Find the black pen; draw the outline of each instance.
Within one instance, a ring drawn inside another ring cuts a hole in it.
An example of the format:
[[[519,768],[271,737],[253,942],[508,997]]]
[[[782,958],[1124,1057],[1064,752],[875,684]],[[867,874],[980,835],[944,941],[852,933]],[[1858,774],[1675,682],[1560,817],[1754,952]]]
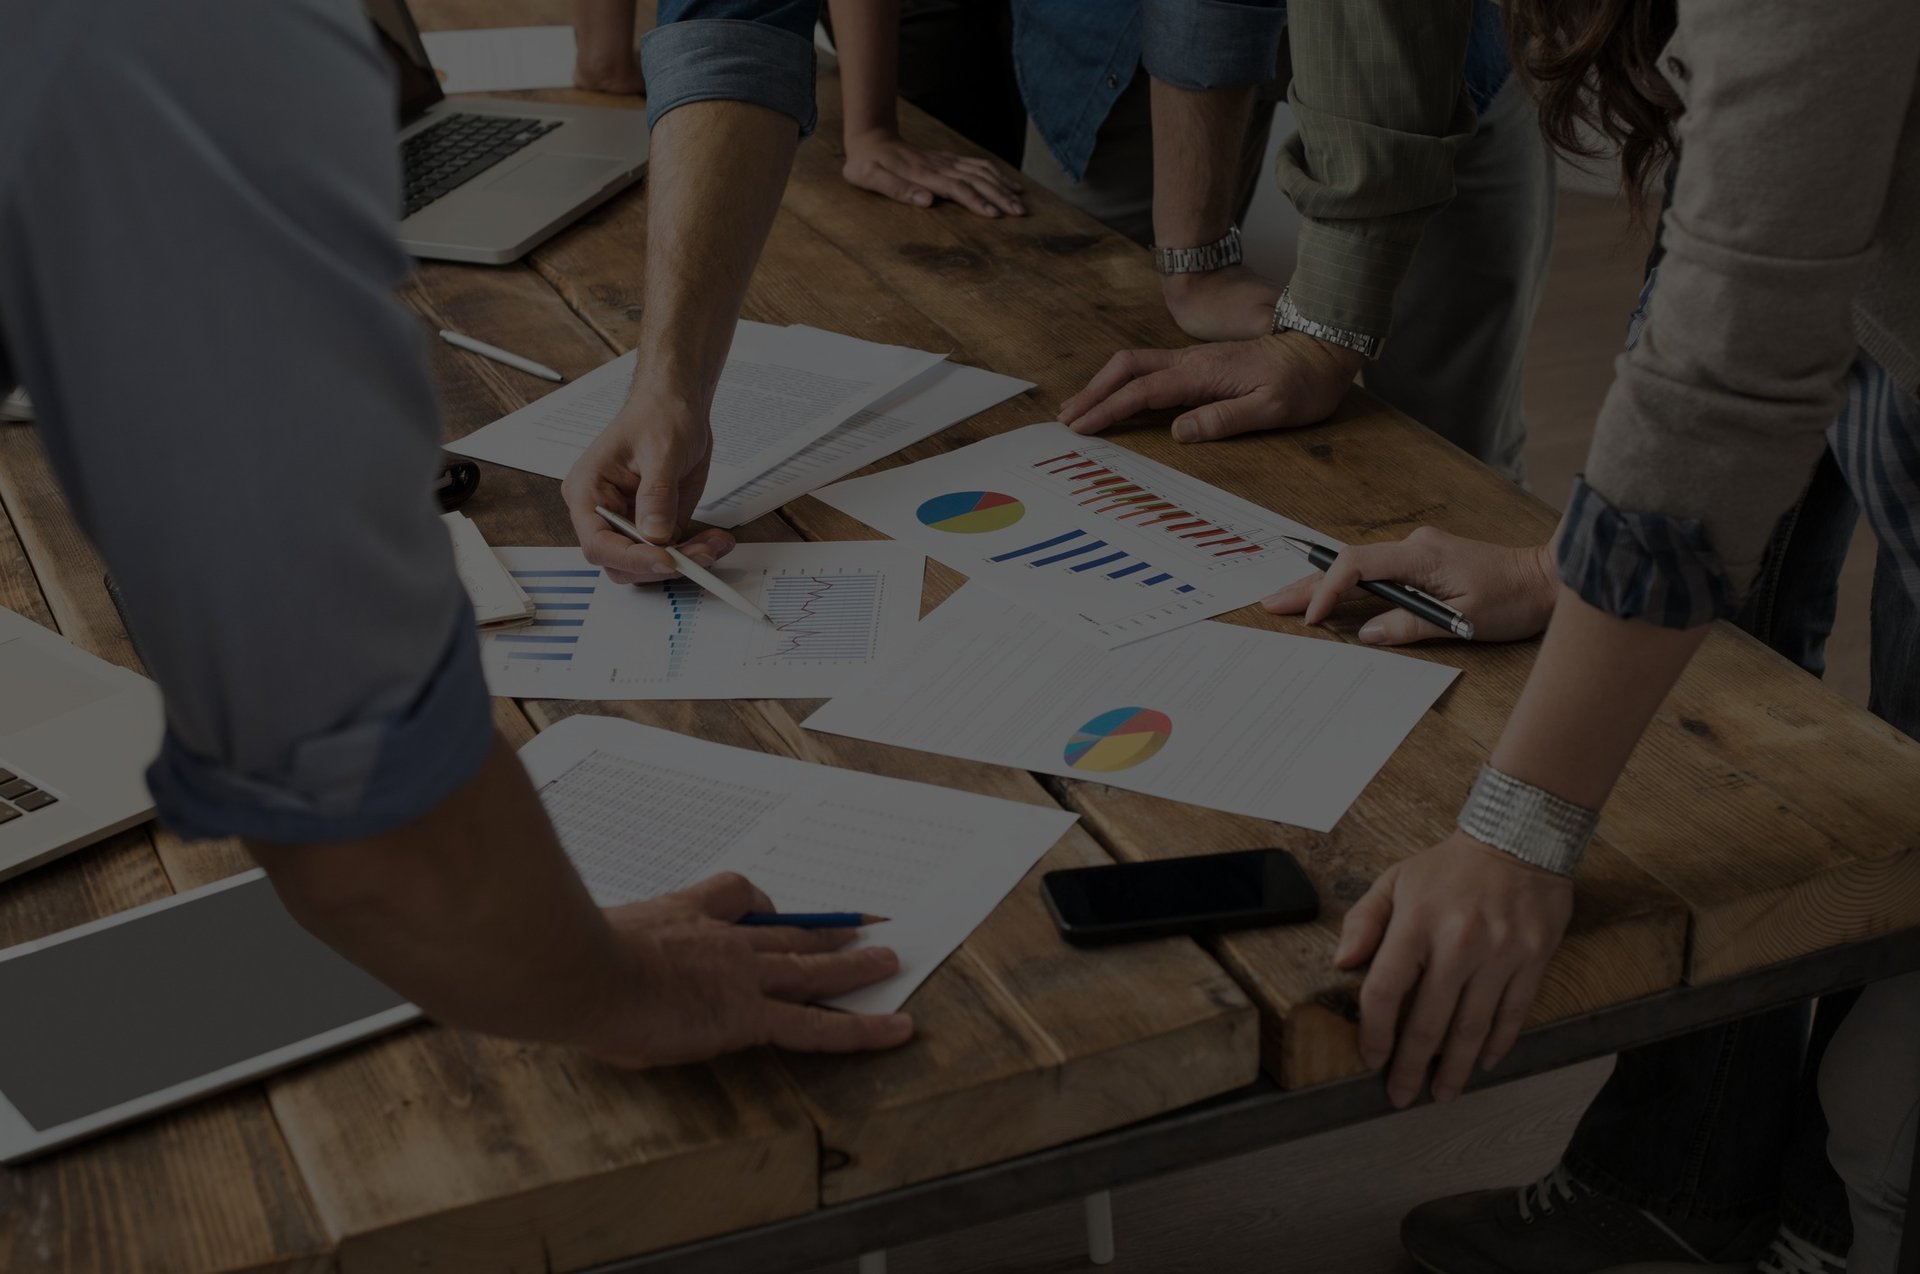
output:
[[[1460,612],[1414,587],[1378,580],[1360,580],[1357,585],[1364,590],[1416,615],[1464,640],[1472,640],[1474,635],[1473,623]],[[1338,555],[1336,550],[1327,546],[1291,537],[1282,537],[1287,544],[1305,555],[1312,566],[1323,571],[1329,569]]]

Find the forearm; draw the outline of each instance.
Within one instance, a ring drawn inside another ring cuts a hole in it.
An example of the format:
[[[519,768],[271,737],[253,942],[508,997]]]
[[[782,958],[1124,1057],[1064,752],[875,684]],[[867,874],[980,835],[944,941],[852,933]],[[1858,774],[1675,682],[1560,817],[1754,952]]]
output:
[[[648,238],[648,270],[635,380],[635,395],[696,405],[703,417],[721,373],[749,280],[779,204],[798,141],[796,122],[786,114],[748,103],[719,100],[686,103],[663,117],[653,130]]]
[[[878,130],[897,135],[899,0],[829,0],[836,54],[839,62],[843,108],[843,134],[848,139]]]
[[[1244,143],[1257,89],[1252,86],[1192,91],[1155,78],[1151,82],[1154,171],[1153,208],[1155,241],[1169,247],[1192,247],[1214,242],[1226,233],[1234,217]]]
[[[562,851],[527,775],[504,740],[497,738],[486,763],[474,779],[422,819],[399,831],[357,842],[319,845],[248,844],[293,916],[324,942],[439,1019],[486,1032],[524,1039],[578,1042],[609,1009],[624,980],[621,947]]]
[[[1495,769],[1586,809],[1600,809],[1655,712],[1709,632],[1707,624],[1685,629],[1665,628],[1636,620],[1616,619],[1583,601],[1575,591],[1562,586],[1535,666],[1489,762]]]
[[[636,32],[637,0],[574,0],[573,17],[577,45],[587,69],[603,71],[631,66]]]

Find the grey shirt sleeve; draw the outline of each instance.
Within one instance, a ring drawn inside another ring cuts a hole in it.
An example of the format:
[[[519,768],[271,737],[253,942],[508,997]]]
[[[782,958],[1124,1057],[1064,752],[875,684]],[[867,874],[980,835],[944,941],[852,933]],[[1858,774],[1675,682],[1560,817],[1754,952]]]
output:
[[[1678,125],[1682,157],[1663,233],[1664,255],[1640,341],[1622,360],[1598,421],[1585,481],[1613,509],[1697,524],[1737,595],[1750,585],[1776,521],[1803,489],[1842,400],[1842,380],[1857,348],[1849,311],[1876,262],[1875,243],[1920,63],[1920,8],[1911,0],[1863,0],[1839,6],[1809,6],[1798,0],[1694,0],[1679,7],[1679,28],[1660,65],[1687,105]],[[1662,569],[1659,553],[1633,547],[1636,537],[1609,521],[1601,529],[1569,527],[1566,554],[1579,564],[1612,558],[1609,574]],[[1614,550],[1593,549],[1597,533],[1611,534]],[[1586,573],[1572,571],[1568,581],[1579,588]]]
[[[469,610],[429,494],[439,430],[418,327],[391,293],[407,269],[391,233],[398,202],[392,84],[354,0],[276,0],[269,4],[106,0],[66,7],[30,34],[44,75],[31,102],[30,142],[0,162],[0,323],[12,368],[32,393],[46,445],[74,509],[122,587],[135,640],[166,699],[169,734],[149,778],[163,818],[187,834],[324,842],[392,831],[431,809],[477,771],[493,736]]]

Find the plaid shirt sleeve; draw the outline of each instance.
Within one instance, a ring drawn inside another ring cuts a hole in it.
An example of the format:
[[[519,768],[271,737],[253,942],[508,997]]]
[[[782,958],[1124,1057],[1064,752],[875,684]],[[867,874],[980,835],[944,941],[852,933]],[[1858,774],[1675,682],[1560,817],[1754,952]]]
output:
[[[1384,340],[1390,326],[1393,300],[1428,218],[1454,196],[1453,157],[1475,128],[1475,110],[1462,73],[1474,18],[1471,0],[1291,0],[1288,8],[1294,79],[1288,96],[1299,127],[1279,157],[1278,181],[1305,221],[1289,292],[1301,315],[1317,323]]]

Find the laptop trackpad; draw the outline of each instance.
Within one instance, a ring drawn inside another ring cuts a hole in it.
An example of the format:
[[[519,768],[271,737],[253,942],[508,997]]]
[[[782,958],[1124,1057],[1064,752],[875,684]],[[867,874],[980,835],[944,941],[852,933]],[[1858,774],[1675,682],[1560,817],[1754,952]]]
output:
[[[0,641],[0,738],[55,718],[115,693],[115,684],[90,673],[86,669],[41,649],[38,644],[22,638]]]
[[[521,196],[578,198],[585,192],[598,190],[620,167],[619,161],[603,157],[568,154],[540,154],[484,186],[489,192]]]

